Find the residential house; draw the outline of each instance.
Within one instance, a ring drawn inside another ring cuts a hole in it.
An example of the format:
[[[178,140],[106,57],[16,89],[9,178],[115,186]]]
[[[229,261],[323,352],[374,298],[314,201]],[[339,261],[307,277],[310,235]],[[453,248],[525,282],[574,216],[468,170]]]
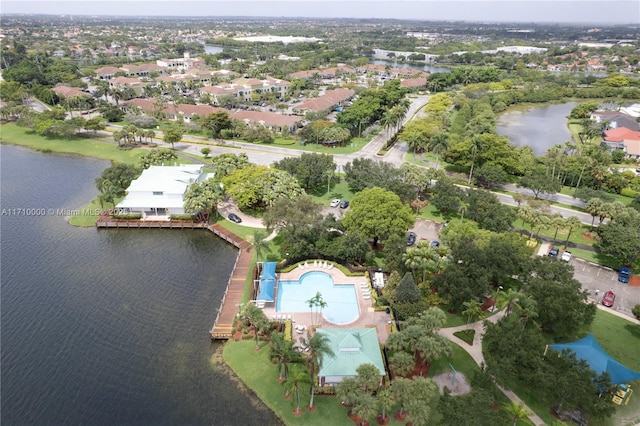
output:
[[[189,52],[184,52],[183,58],[179,58],[169,59],[165,58],[157,60],[156,64],[163,68],[167,68],[181,70],[187,70],[195,68],[201,68],[205,66],[205,63],[203,59],[198,57],[192,59]]]
[[[602,123],[606,123],[606,129],[614,129],[620,127],[625,127],[630,130],[636,131],[640,130],[640,125],[633,117],[618,111],[594,111],[589,118],[599,124]]]
[[[69,99],[78,96],[90,96],[86,93],[81,90],[81,89],[64,85],[59,85],[52,88],[52,89],[60,99]]]
[[[274,132],[280,132],[285,131],[293,133],[297,127],[302,121],[302,117],[289,115],[285,115],[273,112],[267,112],[242,110],[230,114],[230,118],[244,121],[246,123],[250,126],[255,126],[262,125]]]
[[[309,99],[299,104],[295,105],[292,110],[293,113],[299,115],[305,115],[309,112],[313,112],[317,113],[322,112],[329,112],[334,109],[343,106],[357,94],[354,90],[345,88],[328,90],[322,95],[316,98]]]
[[[202,182],[208,180],[211,176],[203,171],[203,165],[190,165],[166,166],[152,166],[142,172],[141,176],[131,182],[124,199],[116,206],[118,210],[123,211],[142,214],[142,219],[162,219],[167,220],[171,214],[184,214],[184,195],[189,185],[195,182]]]
[[[109,80],[114,77],[115,74],[119,72],[123,72],[124,71],[119,68],[111,66],[107,66],[96,69],[95,71],[97,78],[101,80]]]
[[[402,79],[401,82],[401,87],[404,87],[410,89],[425,89],[427,84],[427,78],[423,77],[417,77],[415,78],[410,78]]]
[[[110,88],[114,89],[118,89],[131,88],[137,96],[141,96],[143,92],[144,87],[148,85],[149,83],[141,81],[141,80],[134,78],[120,76],[109,79],[109,84]]]
[[[338,329],[326,328],[319,328],[315,332],[327,337],[328,347],[333,351],[333,356],[326,354],[322,356],[321,368],[318,372],[320,386],[335,386],[347,377],[355,378],[357,374],[357,368],[364,364],[372,364],[378,369],[380,377],[380,384],[382,384],[386,373],[377,334],[376,328],[342,328]]]
[[[613,150],[616,149],[620,149],[624,151],[627,158],[640,159],[640,131],[634,131],[624,127],[613,128],[615,129],[604,130],[604,140],[601,145]]]

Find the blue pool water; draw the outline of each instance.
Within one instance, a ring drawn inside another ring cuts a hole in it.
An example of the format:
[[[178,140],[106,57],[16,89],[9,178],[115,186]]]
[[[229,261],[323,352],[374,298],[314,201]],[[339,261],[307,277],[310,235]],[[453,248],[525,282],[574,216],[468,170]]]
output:
[[[298,281],[279,281],[278,288],[276,311],[281,312],[311,312],[307,301],[315,296],[316,292],[320,292],[327,305],[322,311],[323,317],[328,321],[335,324],[347,324],[356,320],[359,315],[359,310],[355,286],[346,284],[335,285],[330,275],[321,271],[311,271],[302,275]]]

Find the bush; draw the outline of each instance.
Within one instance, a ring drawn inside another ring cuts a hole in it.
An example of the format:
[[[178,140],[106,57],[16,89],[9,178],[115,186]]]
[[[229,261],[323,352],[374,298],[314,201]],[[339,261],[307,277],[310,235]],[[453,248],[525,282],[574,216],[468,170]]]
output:
[[[154,128],[158,125],[158,121],[155,117],[149,116],[142,114],[140,115],[129,113],[125,115],[124,120],[129,122],[134,125],[138,127],[147,129]]]
[[[131,220],[137,220],[142,218],[142,214],[138,213],[127,213],[125,214],[115,214],[112,216],[114,219]]]
[[[637,318],[636,319],[640,320],[640,304],[637,304],[633,307],[632,311],[633,315]]]
[[[234,133],[232,129],[222,129],[220,132],[220,137],[224,139],[233,139],[234,137]]]
[[[626,187],[621,190],[620,194],[627,197],[634,198],[638,195],[640,194],[640,192],[638,192],[628,187]]]
[[[196,219],[194,215],[192,214],[171,214],[170,216],[170,220],[194,220]]]

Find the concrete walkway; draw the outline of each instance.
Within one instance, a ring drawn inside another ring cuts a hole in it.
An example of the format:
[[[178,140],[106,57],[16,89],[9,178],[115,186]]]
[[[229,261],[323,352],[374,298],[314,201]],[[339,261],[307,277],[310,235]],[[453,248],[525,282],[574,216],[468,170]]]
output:
[[[491,316],[476,322],[460,326],[440,329],[439,333],[465,350],[474,360],[480,367],[486,365],[482,351],[482,338],[485,332],[484,321],[496,322],[504,316],[504,309]],[[528,418],[537,426],[541,426],[546,423],[538,416],[514,393],[497,385],[500,390],[512,401],[524,404],[524,408],[528,411],[532,413]],[[455,336],[454,333],[466,330],[475,330],[472,346],[468,344]]]

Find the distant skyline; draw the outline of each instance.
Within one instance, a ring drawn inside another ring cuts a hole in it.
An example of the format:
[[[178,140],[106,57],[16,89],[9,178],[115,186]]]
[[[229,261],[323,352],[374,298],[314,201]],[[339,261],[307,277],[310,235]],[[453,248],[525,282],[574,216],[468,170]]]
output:
[[[4,14],[12,13],[66,15],[173,16],[198,16],[223,17],[227,16],[250,17],[273,17],[405,19],[423,21],[438,21],[449,20],[473,22],[556,23],[565,24],[640,24],[640,1],[636,0],[529,0],[525,1],[509,0],[394,0],[354,0],[350,1],[330,0],[300,0],[282,1],[260,0],[189,0],[185,1],[145,0],[124,1],[114,0],[88,0],[66,1],[49,0],[31,1],[6,1],[2,0],[0,10]]]

